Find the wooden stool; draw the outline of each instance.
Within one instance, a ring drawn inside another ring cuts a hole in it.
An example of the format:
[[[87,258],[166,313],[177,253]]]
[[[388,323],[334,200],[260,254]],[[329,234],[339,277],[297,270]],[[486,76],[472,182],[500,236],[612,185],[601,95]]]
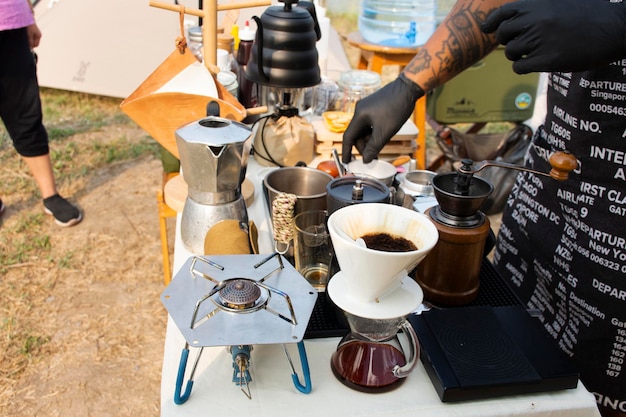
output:
[[[172,278],[172,274],[170,262],[168,235],[166,218],[176,217],[177,213],[173,208],[169,206],[165,200],[165,195],[164,190],[168,183],[178,177],[178,173],[165,173],[164,171],[163,178],[162,188],[157,191],[157,204],[159,219],[160,233],[163,264],[163,272],[164,284],[168,285]]]
[[[360,56],[358,65],[358,69],[366,69],[382,74],[383,67],[387,65],[398,65],[401,71],[413,58],[420,48],[399,47],[395,47],[373,44],[364,40],[362,36],[359,32],[353,32],[348,35],[347,40],[349,44],[360,49]],[[417,169],[426,169],[426,100],[425,96],[417,101],[413,114],[414,122],[418,129],[417,148],[414,155]]]

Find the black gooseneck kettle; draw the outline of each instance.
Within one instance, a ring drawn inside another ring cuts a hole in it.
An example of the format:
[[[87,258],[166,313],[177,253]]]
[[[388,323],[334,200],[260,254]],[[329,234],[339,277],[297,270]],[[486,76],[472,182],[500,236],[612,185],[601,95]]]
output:
[[[254,83],[282,88],[303,88],[317,85],[321,80],[316,43],[321,37],[321,33],[317,19],[314,4],[308,1],[288,0],[279,0],[285,6],[272,6],[267,8],[260,18],[256,16],[252,18],[257,24],[256,38],[252,49],[251,56],[246,68],[246,77]]]

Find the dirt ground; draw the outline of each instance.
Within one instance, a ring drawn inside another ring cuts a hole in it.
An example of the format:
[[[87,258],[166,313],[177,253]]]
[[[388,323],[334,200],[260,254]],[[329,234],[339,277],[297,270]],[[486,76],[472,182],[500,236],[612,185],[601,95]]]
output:
[[[156,196],[162,177],[161,162],[151,155],[134,161],[112,165],[99,171],[83,183],[62,191],[84,210],[84,220],[77,226],[64,229],[58,227],[46,216],[43,229],[50,237],[51,252],[45,257],[11,265],[0,279],[3,285],[22,285],[21,300],[12,300],[1,307],[3,317],[25,321],[34,318],[28,325],[30,334],[25,340],[42,346],[32,346],[26,363],[3,360],[0,383],[0,416],[83,416],[159,416],[161,365],[167,314],[158,297],[163,288],[162,266]],[[11,230],[27,211],[37,215],[43,210],[40,202],[29,204],[18,195],[2,196],[7,207],[0,230]],[[138,128],[129,125],[127,135],[132,136],[146,135]],[[7,338],[11,335],[10,323],[3,319]],[[60,260],[66,259],[66,265],[61,265]]]

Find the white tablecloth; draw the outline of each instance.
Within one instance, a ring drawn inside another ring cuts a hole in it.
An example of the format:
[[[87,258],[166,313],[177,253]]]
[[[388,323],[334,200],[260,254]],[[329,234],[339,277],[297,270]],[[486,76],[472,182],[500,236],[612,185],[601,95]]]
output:
[[[167,326],[162,374],[161,397],[161,415],[165,417],[186,416],[253,416],[257,417],[330,416],[409,416],[413,417],[448,416],[476,416],[599,417],[594,398],[581,383],[574,389],[547,393],[505,397],[487,400],[452,403],[441,402],[421,362],[398,389],[387,393],[367,394],[353,390],[340,383],[333,375],[330,366],[330,357],[339,342],[338,338],[304,340],[311,373],[312,389],[310,394],[302,394],[293,385],[289,365],[280,345],[255,345],[251,354],[250,371],[253,379],[250,385],[252,398],[248,399],[232,381],[232,359],[225,347],[205,348],[196,371],[191,396],[184,404],[176,405],[173,400],[181,352],[185,346],[185,340],[171,318]],[[273,253],[273,246],[267,212],[260,179],[271,169],[261,167],[250,157],[247,176],[255,186],[254,202],[247,212],[259,229],[261,253]],[[177,227],[175,250],[174,271],[178,271],[190,255],[183,247]],[[296,344],[286,345],[302,382],[303,378]],[[183,389],[199,349],[191,347]]]

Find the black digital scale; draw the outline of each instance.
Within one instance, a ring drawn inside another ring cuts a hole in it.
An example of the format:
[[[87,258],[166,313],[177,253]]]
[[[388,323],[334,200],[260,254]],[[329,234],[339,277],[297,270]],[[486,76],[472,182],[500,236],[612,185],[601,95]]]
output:
[[[441,400],[447,402],[492,398],[500,396],[524,394],[576,388],[579,375],[573,363],[544,331],[538,319],[530,315],[502,280],[489,261],[484,259],[481,270],[481,284],[477,299],[469,306],[428,311],[408,317],[419,338],[422,362]]]
[[[572,362],[546,334],[537,318],[531,316],[499,276],[489,261],[485,259],[481,267],[480,288],[476,300],[467,306],[429,310],[418,315],[410,315],[408,320],[413,326],[419,338],[421,360],[442,402],[454,402],[577,388],[579,374]],[[328,298],[320,294],[304,338],[343,336],[349,329],[337,313],[337,309]]]
[[[430,311],[418,316],[412,316],[409,320],[416,330],[420,342],[422,362],[441,400],[447,402],[491,398],[495,397],[576,388],[578,380],[578,373],[572,363],[545,334],[536,319],[532,317],[521,306],[494,307],[483,306]]]

